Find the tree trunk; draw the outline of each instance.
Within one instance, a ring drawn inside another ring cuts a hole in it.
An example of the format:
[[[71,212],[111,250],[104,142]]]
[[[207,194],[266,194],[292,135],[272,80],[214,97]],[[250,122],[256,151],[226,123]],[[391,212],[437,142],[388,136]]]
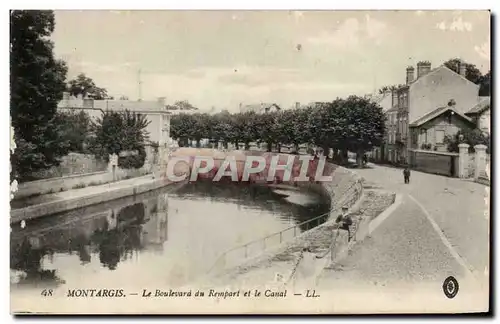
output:
[[[295,153],[299,154],[297,153],[299,153],[299,148],[300,150],[299,145],[300,144],[294,144],[294,149]]]
[[[336,163],[337,162],[340,160],[339,150],[334,148],[333,151],[333,159]]]
[[[356,161],[358,168],[362,168],[363,166],[363,161],[364,151],[362,150],[358,150],[356,156]]]
[[[272,142],[267,142],[267,152],[272,152]]]
[[[325,146],[322,147],[323,151],[323,156],[324,154],[325,158],[328,158],[329,156],[330,149],[329,147],[325,145]]]
[[[196,140],[196,148],[200,148],[201,146],[201,140]]]
[[[245,150],[248,151],[250,150],[250,144],[249,143],[245,143]]]
[[[342,149],[341,152],[341,160],[342,164],[347,164],[348,162],[348,150],[344,149]]]

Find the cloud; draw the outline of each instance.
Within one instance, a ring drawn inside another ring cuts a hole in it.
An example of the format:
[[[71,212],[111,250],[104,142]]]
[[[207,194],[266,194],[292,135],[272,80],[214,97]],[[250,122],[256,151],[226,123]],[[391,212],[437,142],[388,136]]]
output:
[[[479,46],[475,46],[474,48],[477,53],[484,59],[488,61],[490,61],[490,44],[491,40],[489,36],[488,39],[488,40],[481,45]]]
[[[366,15],[366,26],[365,24],[367,34],[369,38],[375,40],[376,44],[380,44],[388,30],[388,28],[386,24],[379,20],[374,19],[372,18],[368,15]]]
[[[317,36],[309,38],[308,42],[315,45],[329,45],[335,47],[342,48],[346,48],[353,47],[359,44],[359,32],[361,28],[358,20],[354,18],[349,18],[342,23],[335,31],[331,32],[322,32]]]
[[[466,21],[463,20],[462,17],[455,17],[452,22],[448,24],[444,21],[441,22],[436,25],[437,28],[444,31],[446,30],[451,31],[458,31],[462,32],[465,31],[469,32],[472,31],[472,25],[470,22]]]
[[[350,18],[346,20],[333,32],[323,32],[316,36],[309,38],[308,42],[314,45],[328,45],[337,48],[353,48],[358,46],[362,41],[361,36],[364,35],[370,40],[374,41],[377,45],[382,42],[389,30],[388,25],[381,21],[373,18],[368,15],[365,15],[365,20],[364,25],[354,18]]]
[[[446,23],[443,21],[439,23],[435,26],[439,29],[442,30],[446,30]]]

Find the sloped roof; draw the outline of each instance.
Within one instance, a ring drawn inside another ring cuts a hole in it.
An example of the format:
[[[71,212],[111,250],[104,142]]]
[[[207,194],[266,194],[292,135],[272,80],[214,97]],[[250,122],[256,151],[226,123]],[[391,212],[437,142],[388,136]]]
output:
[[[422,125],[433,119],[438,117],[444,113],[448,111],[453,111],[456,115],[469,122],[472,123],[472,122],[469,118],[464,115],[460,113],[451,106],[443,106],[445,107],[440,107],[424,115],[410,124],[410,127],[417,127]]]
[[[489,96],[487,97],[480,97],[480,99],[479,103],[472,108],[472,109],[465,113],[465,115],[473,115],[482,113],[484,111],[490,107],[490,98]]]
[[[433,69],[432,69],[426,74],[425,75],[415,79],[408,85],[410,86],[431,75],[441,70],[448,70],[448,71],[453,73],[457,76],[470,83],[476,85],[476,84],[472,82],[463,76],[448,68],[446,65],[442,64],[441,65]],[[477,85],[478,87],[480,86],[478,85]]]
[[[115,111],[121,111],[128,110],[138,112],[147,112],[156,111],[160,112],[164,110],[164,105],[156,101],[140,101],[118,100],[94,100],[93,107],[105,110],[107,109]]]

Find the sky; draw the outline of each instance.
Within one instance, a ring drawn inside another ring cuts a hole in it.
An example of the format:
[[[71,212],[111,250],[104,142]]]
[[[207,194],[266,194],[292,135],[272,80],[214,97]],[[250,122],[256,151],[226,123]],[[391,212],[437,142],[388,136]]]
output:
[[[203,110],[212,108],[237,111],[240,104],[271,102],[287,108],[297,102],[304,104],[314,101],[325,101],[354,94],[361,95],[374,92],[382,86],[405,83],[406,67],[423,60],[430,61],[435,68],[448,59],[457,57],[475,65],[484,73],[490,69],[490,13],[486,11],[86,11],[55,11],[56,25],[52,38],[54,42],[56,55],[67,62],[69,80],[82,72],[93,79],[98,86],[106,88],[109,94],[117,97],[124,95],[132,99],[152,100],[165,96],[167,103],[186,100]]]

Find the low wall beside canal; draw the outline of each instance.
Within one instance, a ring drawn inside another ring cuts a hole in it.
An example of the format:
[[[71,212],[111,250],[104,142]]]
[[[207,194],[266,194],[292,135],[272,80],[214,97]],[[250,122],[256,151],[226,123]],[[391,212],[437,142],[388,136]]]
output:
[[[124,169],[117,167],[115,170],[109,168],[105,171],[71,175],[26,182],[18,184],[17,190],[14,194],[14,199],[19,199],[46,194],[54,193],[93,186],[105,184],[116,181],[138,177],[148,174],[150,172],[149,168],[145,167],[137,169]]]

